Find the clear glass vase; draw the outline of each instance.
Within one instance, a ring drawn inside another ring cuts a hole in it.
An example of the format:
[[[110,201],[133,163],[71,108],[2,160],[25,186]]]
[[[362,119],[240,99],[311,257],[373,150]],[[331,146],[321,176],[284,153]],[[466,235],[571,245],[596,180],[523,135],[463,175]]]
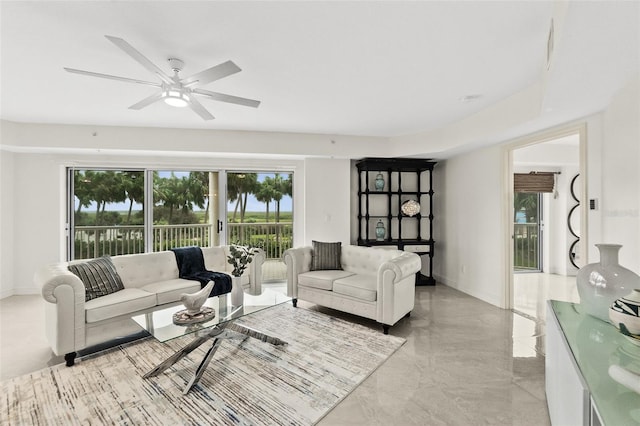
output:
[[[617,244],[595,244],[600,252],[600,262],[589,264],[579,270],[576,277],[579,294],[583,311],[601,320],[609,322],[609,308],[614,301],[628,294],[635,288],[640,288],[640,277],[632,271],[620,265],[618,261],[618,255],[621,245]]]

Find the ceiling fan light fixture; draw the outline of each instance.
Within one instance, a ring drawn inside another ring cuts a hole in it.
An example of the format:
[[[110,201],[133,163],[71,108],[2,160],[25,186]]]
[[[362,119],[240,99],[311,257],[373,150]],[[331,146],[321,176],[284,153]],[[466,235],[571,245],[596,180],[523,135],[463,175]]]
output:
[[[162,96],[165,103],[171,106],[178,107],[184,107],[188,106],[189,102],[188,96],[182,91],[169,89],[164,91]]]

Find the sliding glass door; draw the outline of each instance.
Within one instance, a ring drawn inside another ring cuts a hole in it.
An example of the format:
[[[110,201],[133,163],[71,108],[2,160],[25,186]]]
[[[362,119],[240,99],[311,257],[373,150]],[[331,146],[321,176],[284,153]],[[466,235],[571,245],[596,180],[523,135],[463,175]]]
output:
[[[262,248],[272,267],[263,275],[264,279],[284,280],[284,266],[281,261],[282,253],[293,245],[292,173],[163,169],[80,169],[68,168],[68,256],[69,260],[93,258],[105,255],[117,255],[166,250],[174,247],[195,246],[207,247],[223,244],[243,244]]]
[[[514,222],[514,270],[517,272],[538,272],[542,270],[542,240],[543,236],[542,229],[542,193],[525,193],[521,192],[514,194],[514,209],[515,213]]]
[[[206,247],[220,245],[220,232],[222,223],[219,216],[218,200],[218,172],[206,171],[156,170],[152,172],[153,184],[153,218],[152,222],[153,250],[158,251],[166,250],[174,247],[195,246]]]
[[[262,248],[265,252],[267,260],[263,269],[263,280],[268,281],[285,279],[285,267],[282,261],[282,254],[286,249],[291,248],[293,239],[293,205],[292,195],[293,175],[273,172],[227,172],[227,241],[234,244],[249,245]]]
[[[68,176],[70,198],[68,219],[69,241],[68,251],[69,259],[82,259],[98,257],[104,255],[115,255],[145,252],[144,199],[144,172],[139,170],[83,169],[69,169]]]

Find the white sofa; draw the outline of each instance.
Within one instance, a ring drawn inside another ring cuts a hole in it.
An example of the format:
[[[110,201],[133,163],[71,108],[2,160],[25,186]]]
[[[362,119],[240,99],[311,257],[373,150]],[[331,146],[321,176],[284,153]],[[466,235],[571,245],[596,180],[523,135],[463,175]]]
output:
[[[85,286],[78,276],[68,270],[68,265],[88,261],[84,260],[57,263],[44,266],[35,273],[34,282],[42,288],[42,295],[45,300],[46,335],[54,353],[58,355],[64,354],[68,366],[73,365],[77,351],[120,338],[141,332],[142,328],[130,318],[156,306],[178,304],[181,293],[191,293],[201,289],[200,281],[180,279],[175,255],[171,250],[161,252],[115,256],[111,259],[124,286],[123,290],[85,301]],[[262,250],[258,250],[241,279],[244,291],[253,294],[260,294],[262,280],[261,269],[266,256]],[[232,266],[227,261],[229,246],[202,248],[206,270],[231,274]]]
[[[313,251],[311,246],[289,249],[282,255],[287,268],[287,295],[293,298],[294,307],[299,299],[374,320],[382,324],[384,333],[388,334],[389,328],[402,318],[409,315],[414,306],[416,273],[421,269],[420,257],[416,254],[393,249],[376,248],[350,245],[341,246],[340,264],[343,270],[311,270]]]

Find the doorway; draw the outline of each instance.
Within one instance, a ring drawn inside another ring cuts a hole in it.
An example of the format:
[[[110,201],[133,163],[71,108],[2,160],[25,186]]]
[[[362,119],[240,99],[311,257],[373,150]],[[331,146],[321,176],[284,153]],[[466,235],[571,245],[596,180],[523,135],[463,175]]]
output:
[[[514,272],[542,272],[543,269],[542,260],[544,236],[543,229],[543,218],[542,211],[543,199],[540,193],[534,193],[516,192],[514,195],[514,228],[513,232],[514,238]]]
[[[262,278],[264,282],[282,281],[286,279],[286,266],[281,258],[284,251],[292,247],[293,241],[293,173],[235,171],[226,173],[227,184],[226,223],[226,239],[229,244],[249,245],[263,249],[267,258],[262,269]]]
[[[581,217],[576,234],[584,236],[586,225],[585,211],[576,211],[574,193],[583,200],[586,189],[582,180],[578,180],[579,189],[575,187],[576,181],[575,176],[583,173],[585,165],[584,125],[564,131],[516,142],[508,147],[509,201],[508,227],[509,243],[508,285],[506,291],[507,305],[517,312],[537,320],[545,320],[546,301],[550,299],[575,302],[579,301],[574,277],[581,264],[574,265],[572,260],[584,258],[579,251],[586,245],[584,239],[577,244],[568,224],[571,211]],[[549,173],[554,176],[553,190],[549,192],[536,192],[526,195],[514,191],[514,173]]]

